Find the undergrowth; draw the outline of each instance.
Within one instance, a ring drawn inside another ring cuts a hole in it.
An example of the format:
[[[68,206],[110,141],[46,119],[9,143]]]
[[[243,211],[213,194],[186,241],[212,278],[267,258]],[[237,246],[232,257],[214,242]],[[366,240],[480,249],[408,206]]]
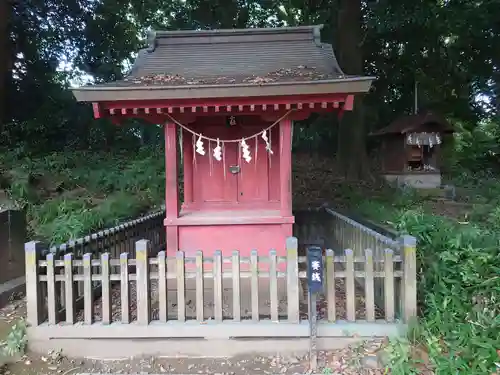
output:
[[[490,199],[491,204],[487,217],[462,222],[427,212],[423,201],[410,191],[382,199],[371,199],[358,204],[355,209],[363,215],[391,226],[402,234],[409,234],[417,237],[419,323],[408,338],[392,342],[389,348],[389,363],[393,374],[417,374],[427,364],[435,374],[459,374],[478,375],[495,374],[498,369],[500,342],[500,205]]]
[[[0,155],[1,170],[0,180],[1,186],[15,203],[26,211],[28,228],[32,237],[58,243],[73,239],[105,226],[112,226],[125,219],[133,217],[163,202],[164,198],[164,157],[162,149],[150,147],[134,151],[91,152],[87,151],[60,152],[40,157],[20,156],[14,152],[7,152]]]
[[[6,363],[11,359],[16,356],[24,354],[27,346],[26,325],[25,320],[18,320],[12,327],[10,331],[5,339],[0,340],[0,367]]]

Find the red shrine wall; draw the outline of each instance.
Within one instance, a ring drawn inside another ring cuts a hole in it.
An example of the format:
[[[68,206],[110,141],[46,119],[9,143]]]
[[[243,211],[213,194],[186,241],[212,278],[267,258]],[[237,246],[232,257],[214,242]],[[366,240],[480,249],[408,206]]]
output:
[[[269,154],[266,149],[266,143],[259,133],[273,123],[263,121],[259,116],[236,116],[236,125],[229,125],[225,117],[201,118],[195,123],[185,125],[198,135],[194,135],[186,130],[182,130],[182,149],[184,181],[184,202],[179,213],[175,205],[176,188],[170,178],[174,175],[168,171],[175,170],[174,160],[168,156],[175,154],[176,137],[171,123],[166,125],[167,175],[166,187],[167,215],[165,221],[167,240],[167,254],[172,255],[179,249],[189,256],[193,256],[199,249],[209,254],[221,249],[225,257],[231,255],[233,250],[239,250],[241,256],[249,257],[251,250],[258,250],[259,254],[266,256],[271,249],[275,249],[278,255],[285,255],[285,239],[292,235],[292,228],[294,220],[291,210],[291,120],[286,120],[276,125],[267,133],[273,153]],[[200,133],[204,136],[215,139],[234,140],[259,134],[258,136],[247,140],[251,158],[250,162],[245,161],[238,142],[224,144],[223,159],[219,161],[212,155],[217,143],[202,139],[205,156],[195,152],[195,144]],[[240,166],[239,173],[231,173],[231,166]]]
[[[224,143],[223,150],[223,160],[219,161],[213,157],[213,151],[217,143],[204,141],[205,155],[201,155],[193,151],[193,143],[197,138],[187,131],[183,129],[184,169],[185,182],[183,210],[187,211],[213,209],[224,209],[237,210],[241,209],[272,208],[279,209],[280,177],[279,123],[268,134],[273,152],[271,156],[265,149],[266,143],[260,136],[247,141],[252,159],[249,163],[244,160],[238,143]],[[188,125],[190,129],[205,136],[216,139],[239,139],[250,136],[273,124],[264,122],[258,117],[253,117],[236,117],[236,125],[227,125],[225,117],[203,118],[194,124]],[[240,172],[235,174],[230,172],[230,166],[239,166]]]
[[[225,256],[231,255],[233,250],[238,250],[241,256],[250,256],[251,250],[258,250],[260,255],[267,255],[271,249],[275,249],[279,255],[284,254],[285,250],[285,238],[292,235],[291,230],[292,224],[248,224],[236,225],[233,224],[229,225],[191,226],[183,226],[179,227],[179,249],[187,249],[186,253],[191,253],[190,249],[202,249],[209,257],[217,250],[221,250]],[[190,255],[195,256],[194,251]]]

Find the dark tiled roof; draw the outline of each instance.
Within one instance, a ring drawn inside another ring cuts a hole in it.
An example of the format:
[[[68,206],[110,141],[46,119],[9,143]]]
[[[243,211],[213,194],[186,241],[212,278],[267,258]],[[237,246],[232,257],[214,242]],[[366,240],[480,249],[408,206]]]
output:
[[[150,37],[150,45],[147,49],[141,50],[129,75],[121,82],[115,82],[110,85],[162,85],[166,86],[245,83],[262,84],[273,82],[296,81],[309,81],[344,78],[343,74],[334,55],[331,45],[320,42],[319,37],[321,26],[306,26],[308,27],[229,30],[187,31],[157,32]]]
[[[430,111],[426,111],[417,114],[405,115],[398,118],[387,126],[371,134],[373,136],[389,134],[402,134],[413,131],[418,131],[418,128],[425,125],[434,125],[437,132],[453,132],[453,128],[445,118]]]
[[[160,100],[271,96],[302,95],[347,94],[366,93],[375,77],[361,77],[345,76],[339,67],[331,45],[320,42],[320,26],[282,28],[206,30],[202,31],[167,31],[152,33],[149,39],[149,47],[140,51],[131,71],[124,80],[103,84],[74,88],[73,92],[78,101],[100,102],[105,101],[138,100]]]

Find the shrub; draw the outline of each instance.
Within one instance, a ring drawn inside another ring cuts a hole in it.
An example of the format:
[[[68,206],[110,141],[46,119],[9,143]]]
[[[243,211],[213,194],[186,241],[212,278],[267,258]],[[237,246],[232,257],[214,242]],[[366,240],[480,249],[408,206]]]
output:
[[[425,346],[436,374],[453,374],[462,373],[471,375],[490,374],[495,372],[498,355],[497,351],[500,347],[500,254],[498,247],[500,240],[500,232],[497,225],[491,229],[474,224],[459,224],[453,220],[425,213],[423,209],[414,204],[392,209],[380,202],[372,201],[368,204],[360,204],[358,209],[373,218],[389,222],[401,233],[407,233],[417,237],[418,245],[417,257],[419,274],[418,287],[418,297],[421,315],[419,341]]]

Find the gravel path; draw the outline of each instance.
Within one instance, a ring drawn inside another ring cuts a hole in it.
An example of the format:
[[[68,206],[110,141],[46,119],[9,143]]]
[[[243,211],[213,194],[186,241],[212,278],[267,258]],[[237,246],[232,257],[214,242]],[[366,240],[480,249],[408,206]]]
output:
[[[113,361],[97,361],[90,359],[70,359],[65,357],[63,351],[59,352],[51,352],[41,356],[39,355],[29,354],[21,358],[15,363],[6,367],[3,374],[9,375],[43,375],[87,373],[92,374],[98,373],[107,374],[214,374],[237,375],[260,374],[308,374],[308,356],[289,354],[285,355],[255,356],[240,356],[229,358],[172,358],[152,357],[132,358],[127,360]],[[319,352],[318,358],[320,367],[316,373],[343,375],[383,375],[385,370],[377,367],[376,354],[380,347],[381,342],[369,342],[361,346],[330,352]]]

